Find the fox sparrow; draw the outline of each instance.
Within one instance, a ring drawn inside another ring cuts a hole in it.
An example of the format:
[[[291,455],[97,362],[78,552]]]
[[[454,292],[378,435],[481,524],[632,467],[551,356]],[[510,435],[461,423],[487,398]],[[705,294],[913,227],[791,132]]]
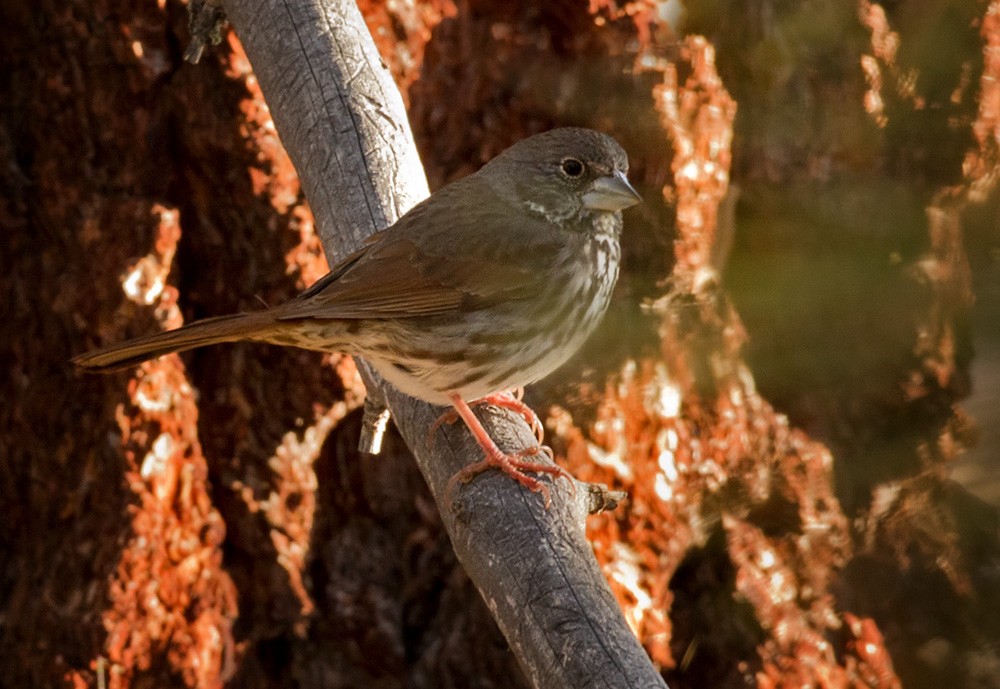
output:
[[[514,455],[499,450],[471,409],[468,402],[492,402],[518,410],[531,422],[535,415],[508,392],[546,376],[570,357],[593,330],[606,309],[619,272],[621,211],[641,200],[626,178],[628,164],[625,152],[612,137],[588,129],[563,128],[536,135],[515,144],[473,174],[441,188],[386,229],[372,235],[363,247],[343,260],[305,292],[284,304],[258,312],[220,316],[86,353],[72,360],[80,367],[101,371],[118,370],[161,355],[221,342],[251,340],[323,351],[341,351],[365,357],[384,377],[403,392],[434,404],[452,405],[484,451],[487,458],[460,471],[451,482],[465,482],[486,468],[497,467],[529,488],[548,494],[547,488],[524,471],[563,474],[561,469],[524,460],[524,456],[544,450],[540,446]]]

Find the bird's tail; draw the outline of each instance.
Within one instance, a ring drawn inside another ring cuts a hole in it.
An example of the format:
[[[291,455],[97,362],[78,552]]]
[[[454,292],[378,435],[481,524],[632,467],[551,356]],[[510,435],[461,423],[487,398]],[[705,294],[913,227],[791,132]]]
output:
[[[177,329],[153,334],[88,352],[74,357],[71,361],[78,367],[97,372],[111,372],[131,367],[149,359],[173,352],[179,352],[207,345],[242,340],[268,340],[267,335],[282,326],[268,310],[256,313],[243,313],[203,319]]]

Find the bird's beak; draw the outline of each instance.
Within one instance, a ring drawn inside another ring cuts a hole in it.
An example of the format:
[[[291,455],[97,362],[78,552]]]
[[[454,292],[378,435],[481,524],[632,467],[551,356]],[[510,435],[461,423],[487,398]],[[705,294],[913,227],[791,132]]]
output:
[[[595,179],[590,188],[583,196],[583,206],[590,210],[619,211],[632,206],[640,202],[641,198],[629,182],[623,172],[617,170],[611,175],[603,176]]]

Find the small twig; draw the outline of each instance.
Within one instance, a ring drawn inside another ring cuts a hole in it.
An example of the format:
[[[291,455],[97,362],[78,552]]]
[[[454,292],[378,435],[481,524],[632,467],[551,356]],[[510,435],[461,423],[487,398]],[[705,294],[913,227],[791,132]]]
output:
[[[360,452],[377,455],[381,452],[383,439],[391,417],[391,413],[381,396],[376,401],[376,396],[369,393],[365,401],[362,425],[358,448]]]
[[[207,44],[218,45],[222,38],[222,30],[227,22],[224,10],[218,0],[190,0],[188,7],[190,40],[183,59],[193,64],[198,64]]]
[[[585,488],[583,495],[587,505],[587,513],[590,515],[596,514],[606,511],[613,511],[628,499],[626,491],[611,490],[606,486],[601,484],[587,483],[582,484]]]

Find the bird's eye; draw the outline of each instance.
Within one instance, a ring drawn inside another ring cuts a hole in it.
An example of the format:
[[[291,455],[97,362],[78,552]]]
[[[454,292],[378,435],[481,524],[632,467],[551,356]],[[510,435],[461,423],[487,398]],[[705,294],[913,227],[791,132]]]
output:
[[[572,178],[579,177],[584,172],[584,165],[580,160],[573,158],[566,158],[561,163],[561,169],[564,174]]]

